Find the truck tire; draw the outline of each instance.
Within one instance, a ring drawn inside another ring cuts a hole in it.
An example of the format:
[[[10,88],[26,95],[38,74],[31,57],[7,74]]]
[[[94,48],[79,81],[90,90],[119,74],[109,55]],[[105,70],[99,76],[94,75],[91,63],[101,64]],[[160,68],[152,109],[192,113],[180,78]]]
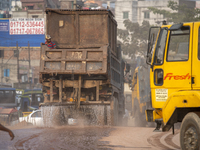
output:
[[[184,118],[181,125],[180,132],[180,141],[181,149],[184,150],[199,150],[200,148],[200,120],[199,116],[195,113],[191,112],[192,113],[188,113]]]

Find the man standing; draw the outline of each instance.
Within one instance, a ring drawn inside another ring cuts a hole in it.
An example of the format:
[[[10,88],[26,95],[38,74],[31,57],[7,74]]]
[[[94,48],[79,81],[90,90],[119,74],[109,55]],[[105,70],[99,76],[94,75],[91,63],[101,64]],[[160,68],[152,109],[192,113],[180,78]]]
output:
[[[11,138],[12,141],[14,139],[14,135],[12,131],[9,129],[0,124],[0,130],[7,132],[8,132]]]
[[[45,45],[49,47],[48,48],[52,49],[56,48],[56,47],[55,43],[51,41],[51,36],[50,35],[46,35],[46,40]]]

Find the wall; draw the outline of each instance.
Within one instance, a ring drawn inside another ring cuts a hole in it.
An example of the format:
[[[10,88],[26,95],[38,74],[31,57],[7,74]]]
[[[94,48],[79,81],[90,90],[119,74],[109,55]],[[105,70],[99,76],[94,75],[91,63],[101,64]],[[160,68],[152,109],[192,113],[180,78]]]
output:
[[[31,34],[27,34],[19,35],[21,34],[15,35],[10,35],[9,30],[10,30],[9,25],[9,20],[7,19],[1,19],[0,22],[0,52],[4,52],[3,55],[0,53],[0,84],[13,85],[14,83],[18,83],[18,67],[19,69],[19,78],[20,78],[19,82],[21,83],[23,82],[22,77],[23,79],[25,78],[21,76],[26,76],[27,80],[29,76],[29,67],[28,46],[28,41],[30,45],[30,67],[32,78],[32,83],[38,83],[39,79],[39,73],[40,53],[40,44],[41,42],[45,43],[45,39],[44,34],[34,34],[36,35]],[[18,43],[19,57],[19,67],[17,64],[17,58],[15,54],[14,56],[14,51],[17,50],[16,45],[17,41]],[[9,69],[9,74],[7,78],[5,74],[5,69]],[[29,88],[29,84],[23,84],[23,87],[28,88]],[[20,84],[18,84],[19,86],[20,88]]]
[[[12,14],[12,18],[26,18],[28,16],[27,11],[13,11]]]
[[[0,5],[1,3],[0,8],[0,10],[6,11],[10,11],[11,9],[11,0],[0,0]]]
[[[18,82],[17,69],[17,57],[14,56],[14,50],[16,50],[16,48],[0,48],[0,50],[4,50],[4,58],[0,57],[0,82],[2,81],[3,83],[10,84],[16,83]],[[30,65],[32,70],[32,74],[33,78],[38,79],[39,77],[40,52],[40,48],[30,48]],[[19,76],[26,74],[27,74],[28,77],[29,65],[28,48],[19,48]],[[4,77],[4,69],[8,69],[10,70],[9,75],[9,77]],[[22,79],[20,79],[20,82],[22,82]],[[33,82],[34,84],[34,79]]]
[[[21,1],[12,1],[11,4],[11,11],[18,11],[15,9],[19,9],[20,8],[21,9],[22,9],[22,5]],[[14,7],[17,6],[19,8],[17,8]]]
[[[125,0],[121,1],[123,0],[119,0],[115,2],[115,18],[118,24],[118,28],[121,29],[125,29],[123,22],[123,21],[127,19],[123,19],[123,12],[129,12],[129,14],[128,19],[132,21],[132,2],[134,1],[130,0]]]
[[[149,7],[154,7],[160,9],[164,9],[171,12],[173,11],[171,9],[167,7],[168,3],[169,0],[155,0],[153,1],[138,1],[138,15],[137,22],[140,24],[142,24],[143,20],[147,20],[152,25],[162,25],[162,21],[166,18],[162,17],[164,16],[159,14],[155,14],[152,12],[150,12],[150,18],[144,18],[144,13],[145,11],[149,11],[148,8]],[[178,0],[173,0],[176,1],[178,4]]]
[[[149,21],[151,25],[161,25],[163,20],[164,20],[163,15],[157,14],[153,14],[153,12],[150,12],[150,18],[144,18],[144,13],[145,11],[149,12],[148,7],[155,7],[159,9],[163,9],[171,11],[167,6],[169,0],[151,0],[147,1],[129,0],[118,0],[116,1],[115,10],[116,21],[118,22],[118,28],[121,29],[125,29],[123,22],[123,21],[127,19],[123,19],[123,13],[124,11],[128,11],[129,13],[128,19],[133,22],[137,22],[141,25],[143,21],[144,20],[145,20]],[[173,0],[177,2],[180,0]]]

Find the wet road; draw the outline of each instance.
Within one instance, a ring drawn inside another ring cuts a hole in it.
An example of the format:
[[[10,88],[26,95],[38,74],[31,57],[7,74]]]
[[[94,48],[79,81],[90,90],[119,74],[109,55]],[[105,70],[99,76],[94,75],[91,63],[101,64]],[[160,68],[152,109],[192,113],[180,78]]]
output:
[[[12,129],[15,135],[15,139],[11,142],[7,133],[3,132],[0,132],[0,150],[59,150],[97,150],[114,150],[123,149],[128,150],[132,149],[137,150],[144,150],[148,149],[157,150],[176,150],[180,149],[179,142],[178,143],[179,136],[179,132],[177,129],[174,136],[171,132],[172,131],[163,133],[164,132],[152,132],[154,128],[130,127],[91,127],[64,126],[66,127],[48,128],[27,127],[23,129]]]

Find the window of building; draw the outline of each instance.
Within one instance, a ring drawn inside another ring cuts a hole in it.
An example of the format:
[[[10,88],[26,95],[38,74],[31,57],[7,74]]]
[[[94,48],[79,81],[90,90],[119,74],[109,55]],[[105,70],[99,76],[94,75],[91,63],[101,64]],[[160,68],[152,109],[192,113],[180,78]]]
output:
[[[28,78],[27,74],[20,74],[20,76],[22,83],[28,82]]]
[[[27,7],[29,10],[34,8],[32,7],[34,6],[27,6]]]
[[[32,18],[38,18],[38,15],[32,15]]]
[[[10,75],[10,69],[4,69],[4,77],[9,77]]]
[[[166,18],[166,14],[163,14],[163,18]]]
[[[146,11],[144,13],[144,18],[150,18],[150,12]]]
[[[128,19],[129,17],[129,12],[123,12],[123,19]]]
[[[4,50],[0,50],[0,58],[3,58],[4,56]]]
[[[19,50],[14,50],[14,57],[18,57],[19,52],[17,51]]]
[[[34,83],[38,83],[39,82],[38,78],[34,78]]]

